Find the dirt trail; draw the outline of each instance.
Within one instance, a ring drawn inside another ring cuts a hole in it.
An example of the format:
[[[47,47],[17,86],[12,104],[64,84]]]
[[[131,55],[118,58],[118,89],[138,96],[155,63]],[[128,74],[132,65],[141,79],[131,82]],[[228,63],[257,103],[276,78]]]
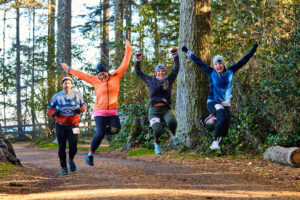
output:
[[[17,156],[25,167],[24,177],[13,176],[8,180],[1,182],[0,193],[0,199],[20,199],[24,200],[29,199],[82,199],[300,199],[300,174],[298,169],[276,165],[281,171],[288,172],[288,177],[292,179],[291,185],[288,180],[283,179],[279,180],[275,178],[269,179],[247,170],[247,166],[251,163],[251,169],[260,166],[257,160],[249,161],[239,161],[238,164],[230,164],[230,161],[209,159],[200,162],[171,160],[163,157],[150,156],[146,156],[142,158],[132,158],[128,159],[112,154],[97,154],[95,158],[95,166],[91,167],[84,163],[85,152],[78,152],[75,159],[78,170],[68,176],[60,177],[60,170],[57,153],[57,149],[37,149],[15,144],[14,146]],[[7,183],[13,181],[21,183],[23,187],[7,187]],[[271,168],[275,169],[272,165]]]

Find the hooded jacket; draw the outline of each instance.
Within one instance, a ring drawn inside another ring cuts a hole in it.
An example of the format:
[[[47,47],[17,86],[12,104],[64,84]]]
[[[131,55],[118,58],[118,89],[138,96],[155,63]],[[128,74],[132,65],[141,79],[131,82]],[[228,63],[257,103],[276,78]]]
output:
[[[97,110],[113,109],[118,107],[118,99],[120,87],[120,81],[125,72],[129,65],[131,57],[132,51],[132,47],[128,41],[126,41],[126,48],[125,55],[121,64],[117,70],[115,72],[111,73],[108,81],[101,81],[97,76],[86,74],[77,70],[70,68],[69,73],[81,79],[94,86],[95,91],[96,99],[94,106],[94,111]]]

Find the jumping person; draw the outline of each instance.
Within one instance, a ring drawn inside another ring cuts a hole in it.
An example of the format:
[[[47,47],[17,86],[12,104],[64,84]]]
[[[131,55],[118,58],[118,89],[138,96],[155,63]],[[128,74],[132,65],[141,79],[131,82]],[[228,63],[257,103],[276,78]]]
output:
[[[111,135],[115,135],[120,131],[121,127],[120,120],[117,112],[119,91],[120,89],[120,81],[125,72],[129,65],[131,57],[132,52],[132,48],[129,42],[126,39],[126,50],[125,55],[121,64],[117,70],[113,73],[109,73],[106,67],[102,64],[98,64],[96,68],[96,76],[83,73],[70,67],[63,63],[62,66],[65,71],[81,79],[94,86],[95,90],[96,99],[94,107],[93,115],[95,120],[96,126],[96,133],[92,140],[90,149],[88,154],[85,160],[88,165],[93,166],[94,164],[93,160],[96,150],[100,145],[105,135],[109,131]]]
[[[209,149],[216,150],[220,150],[219,143],[222,137],[227,136],[230,122],[230,100],[232,97],[232,80],[234,73],[244,66],[254,54],[258,46],[257,44],[254,44],[252,49],[236,63],[232,65],[227,68],[224,60],[222,56],[218,55],[214,57],[213,62],[214,69],[204,63],[200,58],[194,55],[192,51],[188,50],[187,47],[183,46],[182,51],[186,53],[187,56],[209,76],[210,86],[209,95],[207,103],[207,109],[211,115],[205,121],[212,120],[216,120],[215,128],[214,139]]]
[[[86,107],[82,95],[78,92],[72,90],[73,79],[67,74],[62,80],[62,85],[63,91],[57,92],[52,98],[47,108],[47,111],[50,116],[55,117],[56,125],[56,134],[59,146],[58,155],[60,160],[60,164],[62,168],[61,176],[68,175],[68,172],[66,158],[66,143],[68,139],[69,145],[69,156],[67,159],[71,173],[76,171],[76,166],[74,160],[74,158],[77,152],[77,141],[78,141],[80,114],[86,111]]]
[[[135,71],[136,75],[140,78],[147,84],[151,99],[149,112],[148,116],[151,126],[153,130],[154,138],[155,154],[160,154],[162,153],[160,141],[160,137],[164,131],[164,128],[162,122],[164,121],[171,131],[174,145],[178,145],[179,141],[177,137],[175,137],[177,125],[176,117],[175,116],[175,112],[172,108],[171,101],[171,97],[172,87],[175,80],[178,74],[179,70],[179,60],[178,53],[177,49],[172,49],[171,51],[174,61],[174,67],[172,72],[166,77],[167,68],[162,64],[158,64],[155,69],[155,76],[150,76],[143,73],[140,66],[141,61],[142,57],[142,53],[136,54]]]

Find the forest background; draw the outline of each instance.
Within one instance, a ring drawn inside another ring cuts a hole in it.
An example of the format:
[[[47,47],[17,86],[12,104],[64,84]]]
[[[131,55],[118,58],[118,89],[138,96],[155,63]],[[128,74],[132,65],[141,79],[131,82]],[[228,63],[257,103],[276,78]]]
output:
[[[62,60],[76,69],[95,75],[95,66],[100,62],[106,65],[112,72],[119,66],[123,58],[125,38],[129,39],[133,47],[133,58],[129,68],[122,79],[119,100],[119,111],[121,115],[123,128],[120,134],[114,138],[111,144],[116,147],[124,144],[132,131],[132,123],[136,117],[147,117],[149,102],[149,94],[145,85],[134,73],[134,53],[143,52],[142,70],[146,73],[154,73],[155,66],[159,63],[165,64],[170,72],[174,64],[169,50],[178,47],[182,69],[189,69],[185,56],[181,51],[181,47],[186,44],[197,55],[202,56],[195,46],[197,42],[185,44],[180,37],[185,31],[179,23],[185,23],[181,17],[189,12],[181,9],[185,4],[202,5],[203,1],[209,4],[209,26],[193,27],[193,29],[206,30],[209,34],[210,59],[208,65],[213,56],[219,54],[223,56],[228,66],[242,57],[256,43],[260,44],[256,54],[245,67],[236,74],[233,83],[233,97],[231,107],[232,119],[228,137],[224,139],[223,153],[229,154],[246,151],[263,152],[267,147],[276,145],[287,146],[300,146],[299,113],[299,34],[299,2],[295,0],[249,0],[245,1],[213,0],[209,1],[173,0],[105,0],[95,1],[94,5],[82,5],[85,12],[73,11],[75,1],[50,0],[46,1],[25,0],[5,1],[0,2],[1,16],[1,47],[0,61],[1,67],[0,76],[1,92],[0,105],[0,123],[5,126],[18,124],[20,132],[23,124],[35,124],[48,123],[47,129],[41,131],[39,137],[53,135],[53,119],[48,116],[46,110],[47,105],[54,93],[61,90],[60,80],[64,73],[60,65]],[[187,126],[187,129],[181,129],[178,133],[185,147],[196,149],[203,152],[207,151],[213,136],[212,127],[205,126],[202,121],[208,113],[204,108],[200,113],[195,111],[187,116],[195,122],[180,124],[182,115],[177,115],[180,127]],[[205,106],[207,93],[190,95],[184,99],[184,94],[179,90],[181,82],[177,82],[173,89],[173,107],[180,112],[182,101],[196,101],[196,106]],[[88,109],[81,119],[92,121],[92,111],[95,99],[93,87],[75,78],[75,89],[83,93]],[[152,131],[147,127],[137,136],[142,146],[151,147]],[[208,88],[208,78],[204,84],[196,83],[190,88]],[[182,70],[178,76],[188,75],[186,70]],[[188,15],[196,15],[196,12]]]

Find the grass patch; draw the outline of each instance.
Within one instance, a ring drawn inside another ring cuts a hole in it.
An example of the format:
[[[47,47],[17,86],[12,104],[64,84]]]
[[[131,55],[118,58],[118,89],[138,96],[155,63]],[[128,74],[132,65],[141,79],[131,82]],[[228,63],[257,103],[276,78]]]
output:
[[[153,150],[150,150],[145,148],[141,148],[139,149],[135,149],[131,150],[128,152],[128,156],[138,156],[149,155],[153,155],[155,154]]]
[[[36,147],[38,148],[58,148],[58,144],[50,143],[43,143],[45,144],[41,144]]]
[[[21,167],[20,166],[16,166],[9,163],[1,162],[0,163],[0,177],[2,177],[8,174],[17,170],[21,169]]]

